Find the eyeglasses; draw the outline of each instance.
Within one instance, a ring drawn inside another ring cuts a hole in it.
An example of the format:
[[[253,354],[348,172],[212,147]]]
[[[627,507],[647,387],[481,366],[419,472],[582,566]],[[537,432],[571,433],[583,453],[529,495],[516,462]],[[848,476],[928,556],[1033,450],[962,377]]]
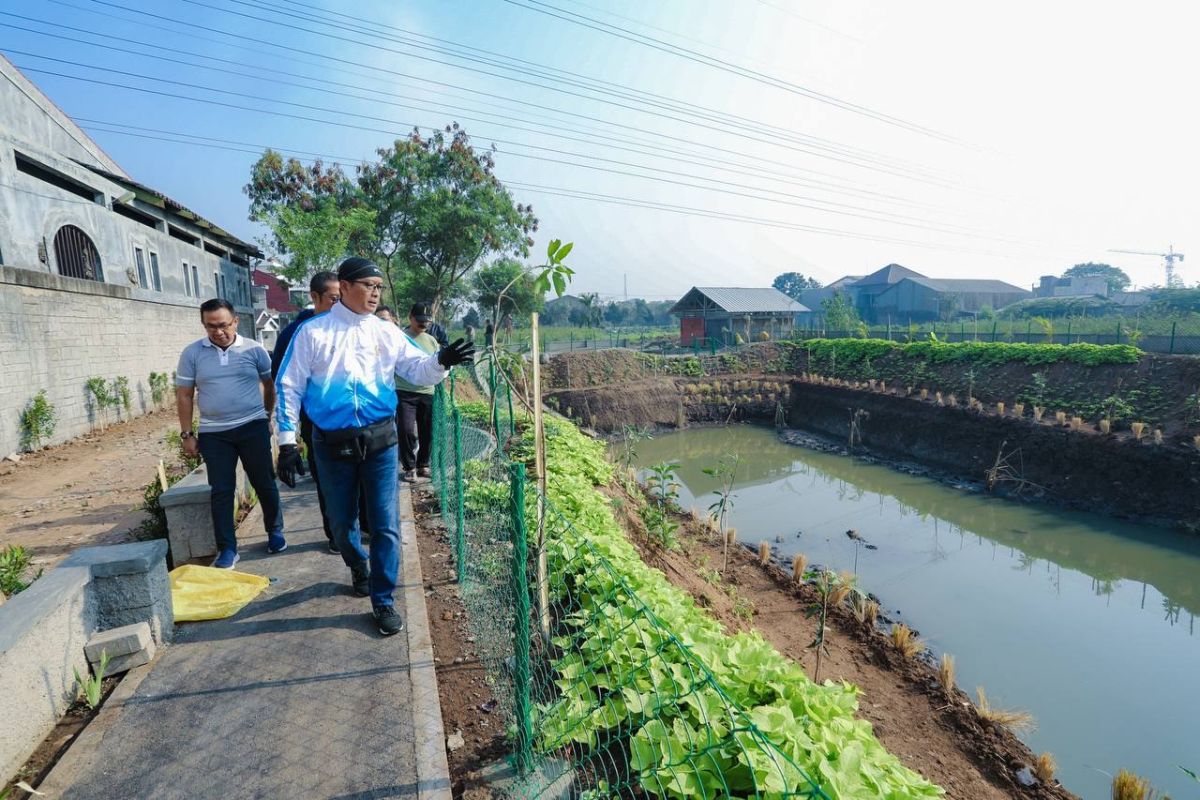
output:
[[[235,327],[237,322],[231,321],[229,322],[220,324],[210,323],[202,323],[205,329],[211,332],[227,331]]]
[[[353,283],[360,285],[370,293],[373,294],[381,294],[383,289],[383,283],[369,283],[357,280]]]

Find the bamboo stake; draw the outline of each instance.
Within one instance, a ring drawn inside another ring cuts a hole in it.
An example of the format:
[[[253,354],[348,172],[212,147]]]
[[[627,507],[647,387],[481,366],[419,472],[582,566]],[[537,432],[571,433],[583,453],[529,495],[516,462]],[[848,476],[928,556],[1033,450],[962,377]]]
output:
[[[547,490],[547,481],[545,463],[545,443],[541,383],[540,354],[539,316],[536,312],[531,315],[532,400],[535,434],[535,477],[537,484],[537,517],[536,522],[538,605],[541,632],[544,642],[549,643],[550,629],[548,583],[548,565],[545,544],[545,502]]]

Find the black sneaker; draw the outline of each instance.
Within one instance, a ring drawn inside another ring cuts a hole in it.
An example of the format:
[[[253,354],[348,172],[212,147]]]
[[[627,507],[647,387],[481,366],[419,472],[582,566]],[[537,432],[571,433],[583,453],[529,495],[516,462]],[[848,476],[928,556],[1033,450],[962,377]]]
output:
[[[329,553],[334,554],[340,554],[340,549],[334,539],[330,537],[327,540],[327,549]]]
[[[380,633],[384,636],[390,636],[400,632],[404,629],[404,621],[400,614],[391,606],[380,606],[373,609],[373,615],[377,623]]]
[[[368,596],[370,592],[369,585],[370,572],[368,566],[364,564],[361,568],[351,568],[352,578],[352,588],[354,596],[363,597]]]

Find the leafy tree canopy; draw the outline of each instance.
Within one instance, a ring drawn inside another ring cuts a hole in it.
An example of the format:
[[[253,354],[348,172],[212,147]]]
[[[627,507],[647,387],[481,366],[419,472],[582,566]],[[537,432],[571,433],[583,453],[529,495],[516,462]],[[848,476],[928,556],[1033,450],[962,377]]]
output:
[[[1124,291],[1130,286],[1131,281],[1127,274],[1119,268],[1103,263],[1088,262],[1075,265],[1063,272],[1062,278],[1104,277],[1107,281],[1109,293]]]
[[[772,284],[775,289],[795,300],[799,300],[800,293],[806,289],[821,287],[821,283],[816,279],[807,277],[797,272],[789,272],[777,275]]]
[[[541,311],[544,305],[544,293],[535,288],[535,278],[525,266],[512,258],[501,258],[489,265],[478,269],[473,276],[474,293],[473,300],[484,310],[484,314],[497,323],[504,314],[511,314],[515,317],[524,317],[535,311]]]
[[[270,229],[279,250],[287,255],[287,266],[276,271],[293,284],[304,284],[313,273],[324,270],[335,270],[338,263],[351,253],[350,244],[352,239],[368,234],[374,223],[374,212],[364,207],[340,210],[332,199],[324,198],[313,202],[310,210],[304,210],[298,205],[282,205],[264,215],[264,221]]]

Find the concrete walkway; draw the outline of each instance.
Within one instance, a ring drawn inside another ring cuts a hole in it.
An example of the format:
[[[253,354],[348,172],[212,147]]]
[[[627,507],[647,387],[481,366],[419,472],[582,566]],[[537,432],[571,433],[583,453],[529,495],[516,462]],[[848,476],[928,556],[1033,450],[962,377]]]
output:
[[[450,798],[441,721],[408,495],[400,503],[410,543],[404,547],[404,576],[395,603],[406,619],[408,633],[382,639],[369,616],[369,600],[352,596],[342,558],[327,553],[312,482],[304,482],[295,491],[283,488],[288,551],[267,556],[259,514],[253,513],[239,531],[242,559],[237,569],[271,577],[273,584],[237,615],[229,619],[179,625],[175,640],[152,664],[129,673],[97,717],[40,788],[50,797],[86,800],[242,798]]]

